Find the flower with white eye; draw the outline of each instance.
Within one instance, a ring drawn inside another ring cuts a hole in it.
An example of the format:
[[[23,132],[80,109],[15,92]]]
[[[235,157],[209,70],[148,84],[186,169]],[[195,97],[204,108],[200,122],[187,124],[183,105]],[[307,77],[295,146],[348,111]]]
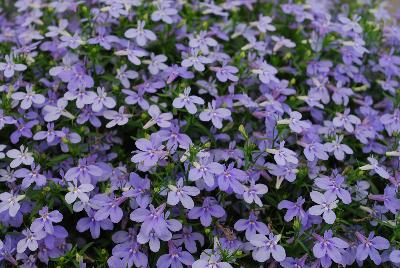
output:
[[[20,107],[25,110],[29,109],[32,105],[32,104],[36,104],[39,105],[44,103],[46,99],[45,98],[42,94],[38,94],[33,91],[32,86],[33,85],[27,85],[26,88],[26,93],[24,92],[16,92],[11,95],[12,99],[16,100],[17,101],[21,101]]]
[[[26,165],[30,165],[33,163],[34,159],[32,156],[32,153],[29,152],[27,147],[26,149],[23,144],[20,147],[20,150],[14,149],[10,150],[6,153],[7,157],[8,157],[13,159],[11,163],[10,162],[10,167],[13,168],[17,167],[22,164]]]
[[[6,147],[6,145],[0,144],[0,159],[6,158],[5,157],[5,153],[4,155],[3,151]]]

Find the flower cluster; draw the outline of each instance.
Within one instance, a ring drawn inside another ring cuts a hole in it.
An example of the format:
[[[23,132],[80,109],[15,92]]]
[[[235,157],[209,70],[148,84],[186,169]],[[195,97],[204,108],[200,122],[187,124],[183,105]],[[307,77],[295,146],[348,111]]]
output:
[[[3,0],[0,6],[0,267],[132,267],[183,268],[283,267],[378,266],[382,264],[400,267],[400,28],[397,17],[385,1],[280,0],[205,0]]]

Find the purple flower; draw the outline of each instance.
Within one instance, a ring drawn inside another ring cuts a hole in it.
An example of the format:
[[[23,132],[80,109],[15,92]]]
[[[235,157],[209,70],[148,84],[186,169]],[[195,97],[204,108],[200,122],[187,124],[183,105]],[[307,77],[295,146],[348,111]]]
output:
[[[36,133],[35,134],[33,137],[34,140],[42,140],[46,139],[47,143],[51,143],[56,139],[57,135],[55,130],[54,129],[54,123],[48,123],[47,126],[47,131],[40,131]]]
[[[201,254],[200,259],[196,261],[192,264],[192,268],[211,268],[209,267],[216,268],[234,268],[227,262],[223,262],[222,259],[221,255],[216,252],[212,252],[211,250],[206,250]]]
[[[68,104],[67,100],[63,98],[57,100],[56,106],[50,105],[46,105],[42,110],[43,116],[44,114],[44,119],[46,122],[50,122],[58,120],[61,116],[62,115],[68,118],[73,119],[75,118],[72,114],[65,110]]]
[[[199,162],[193,162],[193,166],[189,171],[189,180],[194,181],[196,181],[202,178],[204,180],[205,184],[211,187],[214,185],[215,175],[218,175],[224,172],[224,166],[216,162],[212,162],[207,158],[201,158],[200,157]]]
[[[245,188],[243,184],[242,183],[246,181],[248,177],[248,175],[243,171],[239,169],[235,168],[233,163],[230,163],[229,165],[225,167],[225,169],[222,173],[217,176],[218,185],[221,191],[224,191],[228,193],[234,192],[238,194],[243,194]],[[266,189],[261,189],[261,191],[265,190]]]
[[[29,109],[32,105],[32,103],[39,105],[44,103],[45,101],[45,97],[41,94],[37,94],[33,91],[32,86],[33,85],[27,85],[26,88],[26,93],[22,92],[16,92],[11,95],[11,96],[14,100],[21,101],[20,107],[25,110]]]
[[[345,154],[353,154],[353,151],[348,145],[344,144],[341,143],[343,139],[343,136],[336,136],[334,141],[330,142],[324,144],[324,147],[327,152],[333,152],[336,159],[340,161],[344,160],[345,156]]]
[[[98,194],[92,198],[93,203],[99,208],[96,212],[94,216],[95,220],[97,221],[101,221],[107,219],[109,216],[113,223],[117,223],[120,222],[123,216],[123,212],[120,206],[127,198],[125,197],[110,197],[105,194]]]
[[[85,159],[79,159],[79,162],[78,167],[74,167],[69,169],[65,174],[65,178],[67,181],[71,181],[77,179],[82,183],[89,183],[91,182],[93,177],[98,177],[102,175],[103,173],[102,169],[97,166],[98,165],[91,164],[87,161],[89,160],[84,158]]]
[[[384,206],[390,211],[394,214],[396,214],[399,209],[400,211],[400,199],[397,198],[397,188],[392,187],[390,186],[386,186],[384,190],[384,194],[382,195],[376,195],[370,194],[368,199],[384,202]]]
[[[400,109],[395,109],[393,113],[394,114],[384,114],[384,115],[380,117],[380,121],[384,124],[385,128],[390,136],[394,133],[392,132],[400,132]]]
[[[253,69],[252,72],[258,75],[259,78],[262,83],[267,84],[274,82],[279,83],[279,80],[274,76],[276,75],[278,71],[272,66],[263,61],[258,67],[257,69]]]
[[[15,124],[16,122],[16,121],[13,117],[9,116],[5,116],[4,113],[4,112],[1,108],[0,110],[0,129],[2,129],[3,128],[5,124]]]
[[[302,207],[305,201],[304,197],[299,196],[296,202],[293,202],[286,200],[281,201],[278,205],[279,210],[283,209],[287,209],[287,211],[284,217],[284,221],[288,222],[292,221],[294,217],[298,217],[300,219],[303,226],[307,225],[308,216]]]
[[[173,104],[174,107],[179,109],[183,107],[185,107],[187,111],[191,114],[195,114],[197,111],[196,105],[195,104],[203,105],[204,104],[204,100],[203,99],[199,97],[194,95],[190,96],[191,89],[192,88],[188,87],[184,89],[184,94],[180,93],[178,97],[174,99]]]
[[[283,166],[284,166],[290,163],[294,164],[298,164],[298,160],[296,156],[296,153],[291,150],[284,147],[285,143],[285,141],[281,141],[279,149],[266,149],[266,152],[273,154],[274,154],[274,159],[278,165]]]
[[[239,79],[235,74],[239,71],[236,67],[227,65],[225,65],[221,67],[210,67],[210,69],[216,72],[217,79],[221,82],[225,82],[229,80],[233,82],[237,82]]]
[[[321,189],[325,190],[326,192],[327,193],[333,195],[342,200],[344,204],[350,204],[352,200],[349,191],[344,188],[344,184],[345,178],[339,174],[336,174],[333,179],[326,176],[322,176],[315,179],[315,185]]]
[[[171,122],[170,122],[173,118],[173,117],[172,113],[162,113],[157,105],[151,105],[148,110],[148,112],[151,117],[151,119],[142,127],[145,129],[149,128],[154,125],[156,124],[160,127],[166,128],[171,126]]]
[[[3,71],[6,78],[9,78],[14,76],[15,71],[23,71],[27,69],[27,66],[23,64],[18,64],[14,63],[14,55],[12,54],[8,55],[5,55],[5,64],[4,62],[0,62],[0,71]]]
[[[252,204],[253,202],[257,204],[257,205],[261,207],[263,206],[260,196],[262,196],[268,192],[268,188],[266,185],[262,184],[256,184],[254,180],[251,180],[250,185],[249,187],[245,186],[243,194],[243,198],[247,203]]]
[[[23,119],[21,118],[16,122],[17,130],[12,133],[10,137],[11,142],[14,144],[18,143],[21,137],[31,138],[33,134],[32,133],[31,128],[38,123],[37,120],[33,120],[25,123]]]
[[[24,253],[27,248],[32,251],[36,251],[38,248],[38,240],[39,240],[43,239],[46,235],[45,231],[33,232],[29,229],[26,229],[22,231],[22,234],[26,237],[18,241],[17,248],[17,252],[20,253]]]
[[[190,37],[189,44],[190,47],[193,48],[199,48],[203,54],[204,53],[205,55],[209,54],[209,47],[214,47],[218,45],[217,41],[209,36],[206,31],[199,31],[201,32],[194,37]]]
[[[294,111],[289,113],[290,117],[291,118],[287,119],[280,120],[276,123],[281,124],[288,124],[291,130],[296,133],[300,133],[307,129],[311,126],[308,122],[300,120],[302,117],[302,116],[299,112],[295,111]]]
[[[98,87],[97,90],[97,95],[94,99],[91,107],[94,112],[98,112],[100,111],[105,107],[109,109],[111,109],[115,107],[116,106],[116,102],[115,101],[112,97],[108,97],[106,92],[104,88],[102,87]]]
[[[137,23],[137,28],[135,29],[133,28],[129,29],[125,32],[125,36],[126,38],[135,39],[136,43],[140,46],[144,46],[146,45],[148,40],[153,41],[157,39],[156,35],[150,30],[144,29],[145,23],[145,21],[138,20]]]
[[[325,151],[325,147],[321,143],[314,141],[310,142],[312,143],[300,142],[298,142],[299,145],[305,148],[303,152],[308,161],[313,161],[316,159],[327,160],[329,157],[327,153]]]
[[[172,24],[173,22],[172,16],[176,15],[179,12],[172,6],[171,5],[172,3],[168,1],[160,1],[155,4],[157,10],[152,13],[151,16],[152,21],[156,22],[161,20],[162,21],[168,24]]]
[[[200,113],[199,117],[201,121],[206,121],[206,122],[211,120],[214,126],[219,129],[222,128],[222,120],[224,119],[228,119],[231,115],[231,111],[225,108],[216,108],[216,104],[215,101],[210,102],[212,103],[208,103],[208,109],[206,109],[202,112]]]
[[[196,219],[200,218],[200,221],[203,226],[207,227],[211,225],[212,217],[212,216],[215,217],[219,218],[225,215],[225,211],[224,210],[221,206],[217,205],[217,203],[215,199],[210,197],[208,197],[204,199],[202,207],[195,207],[189,211],[188,216],[189,219]]]
[[[285,249],[280,245],[278,243],[281,237],[280,235],[276,235],[276,236],[269,232],[268,237],[262,234],[257,234],[253,236],[250,240],[250,242],[255,248],[252,253],[253,259],[259,262],[265,262],[270,259],[271,255],[277,262],[283,261],[286,257]]]
[[[157,268],[178,268],[183,267],[182,264],[189,266],[193,264],[194,260],[193,256],[188,252],[174,246],[172,242],[168,243],[169,247],[169,253],[164,255],[160,256],[156,264]]]
[[[102,220],[96,220],[94,211],[88,208],[87,213],[88,217],[84,217],[79,219],[77,223],[76,228],[79,232],[83,232],[89,229],[91,234],[92,238],[95,239],[100,237],[100,229],[107,230],[112,230],[113,228],[113,224],[110,219],[106,218]]]
[[[385,179],[389,179],[390,178],[390,174],[382,167],[377,164],[379,164],[377,160],[376,159],[372,157],[368,157],[367,159],[370,164],[365,165],[360,167],[359,169],[362,170],[373,170],[380,176]]]
[[[184,186],[183,183],[183,178],[179,178],[175,187],[175,185],[168,185],[169,190],[167,200],[167,204],[171,205],[172,206],[176,206],[180,201],[184,207],[188,209],[192,209],[194,207],[194,203],[191,197],[189,196],[197,196],[200,192],[201,191],[197,188],[192,186]]]
[[[241,219],[237,221],[234,225],[234,229],[238,231],[245,231],[245,235],[246,239],[250,240],[257,232],[263,235],[266,235],[270,233],[270,231],[266,224],[260,221],[257,221],[257,217],[253,211],[251,211],[248,219]]]
[[[65,200],[68,204],[72,204],[78,197],[82,202],[86,202],[89,201],[89,196],[85,193],[91,192],[95,187],[91,184],[82,184],[78,187],[75,179],[72,183],[68,182],[68,191],[69,191],[65,196]]]
[[[164,145],[162,145],[162,141],[159,135],[153,133],[148,140],[143,138],[136,141],[135,144],[140,151],[136,151],[138,152],[132,156],[131,161],[135,163],[140,163],[147,167],[151,167],[157,164],[157,162],[165,156],[165,151],[163,151]]]
[[[27,189],[31,184],[35,182],[37,187],[41,187],[45,185],[47,181],[46,177],[43,175],[39,173],[41,168],[41,166],[39,165],[35,166],[34,162],[31,166],[31,170],[25,169],[27,168],[22,168],[15,171],[14,176],[17,178],[23,178],[21,185],[22,189]]]
[[[310,194],[311,198],[314,202],[318,204],[313,206],[309,209],[309,213],[312,215],[318,216],[319,215],[323,215],[323,218],[325,222],[329,224],[333,224],[336,218],[336,216],[333,210],[333,209],[337,207],[338,200],[336,199],[336,195],[331,194],[328,192],[324,192],[326,193],[322,194],[316,191],[312,191]]]
[[[143,179],[139,177],[140,176],[133,172],[131,172],[129,181],[130,188],[127,190],[123,192],[123,196],[128,197],[133,197],[140,207],[144,208],[148,206],[149,205],[151,200],[150,191],[150,180],[148,179]]]
[[[180,246],[183,244],[187,250],[191,253],[195,253],[197,252],[196,241],[198,241],[202,247],[203,245],[204,247],[204,238],[202,234],[197,232],[193,232],[191,225],[186,227],[183,227],[181,233],[175,234],[173,236],[173,241],[176,246]]]
[[[135,71],[131,70],[127,70],[127,65],[125,64],[119,68],[117,69],[117,73],[116,77],[121,83],[125,88],[129,88],[131,85],[129,79],[134,79],[138,78],[138,73]]]
[[[389,241],[386,239],[380,236],[376,236],[375,237],[374,232],[370,232],[368,238],[359,232],[355,233],[361,243],[357,248],[356,256],[357,260],[362,261],[364,261],[369,256],[373,262],[377,265],[381,265],[381,257],[378,251],[376,250],[381,250],[388,249],[390,245]]]
[[[104,111],[103,116],[107,119],[112,120],[106,124],[107,129],[108,128],[111,128],[117,125],[121,126],[127,124],[130,117],[131,119],[132,115],[127,113],[124,112],[126,112],[126,108],[123,106],[119,107],[119,108],[118,112],[112,110],[108,110]]]
[[[313,235],[317,241],[313,247],[313,253],[315,257],[321,259],[325,259],[325,262],[330,262],[331,259],[336,263],[340,264],[342,261],[342,257],[341,250],[349,247],[348,243],[339,238],[333,237],[331,229],[324,232],[324,237],[314,233]]]
[[[400,250],[393,250],[390,254],[390,261],[397,264],[400,263]]]
[[[350,109],[345,109],[344,113],[337,113],[335,118],[334,118],[332,122],[335,127],[344,127],[345,130],[351,133],[352,132],[354,131],[354,126],[352,125],[357,125],[361,124],[361,121],[357,116],[349,114],[350,113]]]
[[[191,49],[190,51],[190,55],[189,55],[181,62],[182,67],[189,67],[193,66],[197,71],[202,72],[205,70],[204,64],[207,64],[212,63],[212,60],[204,56],[199,56],[199,50],[197,49]]]
[[[169,67],[163,62],[166,62],[168,58],[164,55],[163,54],[159,55],[154,55],[156,54],[152,53],[150,55],[150,60],[145,60],[143,61],[144,63],[149,65],[148,67],[149,71],[152,75],[156,75],[161,71],[166,69]]]
[[[39,214],[41,217],[34,220],[31,225],[30,229],[31,231],[36,233],[43,230],[47,233],[49,234],[53,234],[54,230],[53,223],[58,223],[62,221],[63,217],[63,215],[57,210],[56,210],[49,212],[47,206],[46,206],[39,210]]]
[[[11,168],[15,168],[21,165],[22,164],[26,165],[30,165],[33,163],[34,159],[32,156],[32,155],[24,145],[20,145],[20,150],[14,149],[9,150],[6,154],[7,156],[8,157],[13,159],[10,165]]]
[[[9,214],[11,217],[15,217],[20,209],[21,206],[18,202],[25,198],[25,195],[18,195],[15,193],[11,191],[11,193],[5,192],[1,193],[0,196],[0,213],[8,210]]]

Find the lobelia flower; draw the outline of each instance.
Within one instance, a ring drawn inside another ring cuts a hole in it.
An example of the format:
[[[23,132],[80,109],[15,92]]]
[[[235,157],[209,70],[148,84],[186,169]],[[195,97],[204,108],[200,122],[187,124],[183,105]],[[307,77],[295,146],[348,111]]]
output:
[[[65,110],[68,104],[67,100],[63,98],[57,100],[56,106],[50,105],[46,105],[42,110],[42,112],[44,116],[44,120],[47,122],[52,122],[58,120],[61,116],[61,115],[74,120],[74,116],[72,114]]]
[[[278,165],[283,166],[284,166],[290,163],[298,165],[298,160],[296,156],[296,153],[284,147],[285,143],[285,141],[281,141],[283,142],[280,142],[280,145],[279,149],[266,149],[265,151],[269,153],[274,154],[274,159]]]
[[[210,158],[199,158],[198,162],[193,162],[193,166],[194,167],[190,168],[188,177],[190,181],[196,181],[202,178],[207,186],[212,187],[214,184],[215,179],[215,175],[218,175],[224,172],[224,166],[216,162],[210,162]]]
[[[65,174],[65,179],[68,181],[72,181],[76,179],[80,181],[82,183],[89,183],[92,181],[93,177],[97,177],[102,176],[103,172],[103,170],[99,167],[97,165],[88,163],[88,159],[84,158],[85,159],[79,159],[78,166],[79,167],[75,167],[68,169],[68,170]]]
[[[172,16],[175,16],[178,12],[175,8],[171,6],[172,3],[168,1],[159,1],[155,3],[157,10],[152,13],[151,16],[152,21],[156,22],[161,20],[162,21],[168,24],[172,24],[173,22]]]
[[[15,168],[21,165],[22,164],[26,165],[30,165],[33,163],[34,159],[32,156],[32,155],[24,145],[20,145],[20,150],[14,149],[9,150],[6,154],[7,156],[8,157],[13,159],[10,164],[11,169],[12,168]]]
[[[178,147],[184,149],[189,149],[192,144],[193,144],[189,136],[185,134],[179,132],[180,130],[179,126],[177,124],[173,123],[172,123],[170,127],[171,128],[167,128],[161,129],[158,133],[163,141],[167,141],[166,147],[171,154],[175,153],[178,148]]]
[[[138,92],[130,91],[132,90],[123,89],[122,91],[123,93],[128,95],[125,99],[125,103],[128,104],[139,104],[140,107],[144,110],[148,110],[149,108],[149,104],[147,100],[145,99],[144,98],[145,90],[143,89],[138,89]]]
[[[256,67],[258,67],[257,69],[253,69],[252,72],[258,75],[260,81],[265,84],[270,84],[268,83],[274,82],[279,83],[279,81],[276,77],[275,75],[276,75],[278,71],[272,66],[266,63],[266,61],[264,61]]]
[[[239,71],[237,67],[226,65],[221,66],[223,67],[210,67],[211,70],[216,72],[217,79],[221,82],[226,82],[229,80],[233,82],[237,82],[239,79],[235,74]]]
[[[368,238],[364,236],[364,235],[357,231],[355,234],[361,243],[357,248],[356,256],[357,260],[362,261],[364,261],[369,256],[372,261],[377,265],[380,265],[382,261],[381,257],[378,251],[376,250],[381,250],[388,249],[390,245],[389,241],[386,239],[380,236],[376,236],[375,237],[374,232],[370,232]]]
[[[0,62],[0,71],[3,71],[6,78],[10,78],[14,76],[16,70],[17,71],[21,72],[27,69],[27,66],[23,64],[20,64],[14,63],[14,54],[9,54],[11,55],[5,55],[5,62]]]
[[[31,251],[36,251],[38,248],[38,240],[39,240],[43,239],[46,235],[46,233],[45,232],[41,230],[37,232],[34,232],[29,229],[22,230],[22,234],[26,237],[18,241],[17,246],[17,252],[20,253],[24,253],[27,248]]]
[[[302,116],[299,112],[295,111],[289,113],[290,118],[288,119],[279,120],[277,123],[278,124],[288,124],[291,130],[296,133],[300,133],[304,131],[306,129],[310,128],[311,126],[308,122],[300,120],[302,117]]]
[[[227,262],[223,262],[222,260],[222,256],[218,253],[211,250],[205,250],[201,255],[199,260],[195,261],[192,265],[192,268],[234,268]]]
[[[243,194],[245,188],[243,184],[242,183],[246,181],[248,177],[248,175],[243,171],[234,167],[234,163],[230,163],[229,165],[225,167],[224,171],[221,174],[217,175],[217,180],[220,190],[224,191],[228,193],[234,192],[238,194]],[[262,190],[260,191],[264,190],[266,189],[260,189]]]
[[[26,93],[24,92],[16,92],[11,95],[12,99],[19,101],[21,101],[20,107],[25,110],[29,109],[32,105],[32,104],[36,104],[39,105],[44,103],[45,102],[45,98],[42,94],[38,94],[33,91],[32,86],[31,84],[30,84],[26,86]]]
[[[386,130],[390,136],[395,132],[400,132],[400,109],[395,109],[393,113],[394,114],[385,114],[379,118],[383,125],[384,124]]]
[[[270,231],[266,224],[262,223],[264,222],[257,221],[257,217],[253,211],[251,211],[248,219],[241,219],[237,221],[234,225],[234,229],[238,231],[245,231],[245,236],[247,240],[250,240],[257,232],[263,235],[267,235],[271,232]]]
[[[329,224],[333,224],[336,218],[336,216],[333,210],[333,209],[337,207],[338,200],[336,199],[336,195],[331,194],[328,192],[324,192],[326,193],[322,194],[316,191],[312,191],[310,194],[311,198],[314,202],[318,204],[313,206],[309,209],[309,213],[312,215],[318,216],[319,215],[323,215],[323,218],[325,222]]]
[[[296,202],[293,202],[286,200],[281,201],[278,205],[279,210],[283,209],[287,209],[287,211],[284,217],[284,221],[288,222],[292,221],[294,217],[298,217],[300,219],[303,226],[307,225],[308,217],[308,216],[302,207],[305,201],[304,197],[299,196]]]
[[[106,124],[107,129],[108,128],[111,128],[117,125],[121,126],[127,124],[130,117],[131,119],[132,115],[132,114],[125,113],[127,109],[123,106],[120,106],[118,112],[112,110],[108,110],[104,111],[103,116],[107,119],[112,120]]]
[[[327,153],[326,154],[324,145],[318,142],[314,141],[310,142],[312,143],[301,142],[297,142],[300,146],[305,147],[304,148],[303,152],[308,161],[313,161],[316,159],[327,160],[329,157]]]
[[[208,64],[213,62],[214,61],[204,56],[200,56],[199,54],[199,50],[197,49],[191,49],[190,51],[190,55],[189,55],[182,61],[181,66],[184,67],[191,67],[193,66],[197,71],[202,72],[206,69],[205,68],[204,64]]]
[[[201,191],[197,188],[192,186],[184,186],[183,182],[183,178],[179,178],[176,184],[177,185],[168,185],[169,191],[168,190],[167,204],[171,205],[172,206],[176,206],[179,202],[187,209],[191,209],[194,207],[194,203],[191,197],[189,196],[197,196],[200,192]]]
[[[34,220],[31,225],[30,230],[35,233],[45,230],[44,231],[49,234],[53,234],[54,230],[53,223],[58,223],[62,221],[63,217],[63,215],[57,210],[56,210],[49,212],[48,207],[46,206],[39,210],[39,214],[41,217]]]
[[[343,139],[343,138],[342,134],[341,136],[336,136],[334,141],[330,142],[324,144],[324,147],[327,152],[333,152],[336,159],[340,161],[344,160],[345,156],[345,154],[353,154],[353,151],[348,145],[344,144],[341,143]]]
[[[315,185],[321,189],[325,190],[327,194],[328,193],[335,196],[343,201],[344,204],[350,204],[352,200],[351,197],[350,192],[344,188],[345,184],[344,183],[345,179],[342,175],[337,174],[332,178],[326,176],[322,176],[315,179]]]
[[[250,242],[255,248],[252,253],[253,259],[259,262],[265,262],[270,259],[271,255],[277,262],[283,261],[286,257],[285,249],[281,245],[277,245],[282,235],[275,235],[269,232],[268,236],[261,234],[257,234],[251,237]]]
[[[54,123],[48,123],[47,126],[47,131],[40,131],[36,133],[35,134],[33,137],[34,140],[42,140],[46,139],[47,143],[51,143],[56,139],[57,135],[55,130],[54,129]]]
[[[132,28],[128,29],[124,34],[126,38],[135,39],[136,43],[140,46],[144,46],[146,45],[148,41],[155,41],[157,38],[155,34],[150,30],[144,29],[145,23],[145,21],[138,20],[137,23],[137,27],[136,29]]]
[[[98,112],[100,111],[105,107],[109,109],[111,109],[115,107],[116,106],[116,102],[112,97],[108,97],[104,87],[98,87],[97,90],[97,95],[94,99],[91,107],[94,112]]]
[[[317,241],[313,247],[313,253],[316,258],[321,259],[322,264],[329,264],[327,265],[323,265],[323,267],[330,267],[332,259],[335,263],[342,264],[342,257],[341,250],[349,247],[348,243],[341,239],[333,236],[331,230],[326,230],[323,237],[315,233],[313,235]]]
[[[156,208],[152,205],[150,205],[150,210],[145,208],[138,208],[131,212],[130,216],[130,220],[141,223],[140,233],[145,236],[149,236],[149,235],[153,230],[157,236],[162,237],[166,236],[170,238],[166,240],[169,240],[173,237],[168,227],[168,223],[164,217],[165,203]]]
[[[131,85],[129,79],[134,79],[138,78],[138,73],[135,71],[131,70],[127,70],[128,65],[127,67],[126,63],[119,68],[117,69],[117,73],[116,77],[121,83],[125,88],[129,88]]]
[[[397,264],[400,263],[400,250],[393,250],[390,254],[389,259],[390,257],[390,261]]]
[[[45,185],[47,181],[46,176],[45,176],[39,173],[42,166],[38,165],[36,167],[34,163],[32,163],[31,166],[31,170],[25,169],[27,168],[22,168],[15,171],[14,176],[17,178],[23,178],[21,185],[22,190],[23,189],[27,189],[31,184],[35,182],[37,187],[41,187]]]
[[[100,236],[100,231],[101,229],[106,230],[112,230],[113,228],[113,224],[109,218],[106,218],[102,220],[96,220],[95,216],[95,212],[91,209],[87,209],[89,210],[86,210],[88,217],[83,217],[79,219],[77,223],[76,228],[79,232],[84,232],[87,230],[89,230],[93,239],[99,238]]]
[[[263,205],[259,195],[262,196],[268,192],[268,188],[266,185],[262,184],[256,184],[254,180],[251,180],[250,185],[251,186],[244,186],[243,198],[247,203],[252,204],[253,202],[257,204],[258,206],[262,207]]]
[[[5,116],[4,113],[4,112],[1,108],[0,111],[0,130],[4,128],[5,124],[15,124],[16,122],[16,121],[13,117],[9,116]]]
[[[354,126],[352,125],[357,125],[361,124],[361,121],[357,116],[353,115],[350,114],[350,109],[345,109],[344,113],[336,113],[336,117],[334,118],[333,119],[333,125],[336,127],[344,127],[345,130],[351,133],[354,131]]]
[[[84,89],[88,88],[92,88],[94,84],[94,80],[91,76],[86,74],[86,70],[82,65],[78,64],[77,64],[75,65],[74,65],[71,71],[67,73],[65,79],[68,83],[67,87],[69,91],[76,91],[79,89],[83,90]]]
[[[149,65],[148,68],[149,72],[153,75],[157,75],[160,71],[167,69],[169,67],[163,62],[166,62],[168,58],[164,55],[163,54],[159,55],[154,55],[156,54],[152,53],[150,55],[150,60],[145,60],[142,62]]]
[[[210,197],[206,197],[203,202],[202,207],[195,207],[189,211],[188,216],[189,219],[196,219],[200,218],[200,220],[201,224],[205,227],[207,227],[211,225],[212,217],[220,218],[224,216],[225,215],[225,211],[224,210],[221,206],[217,205],[217,201],[214,198]]]
[[[191,88],[187,86],[184,90],[184,94],[180,93],[178,97],[174,99],[173,104],[174,107],[179,109],[185,107],[187,111],[191,114],[195,114],[197,111],[196,105],[195,104],[203,105],[204,104],[204,100],[197,96],[193,96],[195,95],[190,96]]]
[[[17,130],[12,133],[10,137],[11,142],[14,144],[18,143],[21,137],[31,138],[33,134],[32,133],[31,128],[32,130],[33,126],[37,124],[39,122],[36,120],[32,120],[28,122],[23,122],[25,121],[21,118],[16,121]]]
[[[0,193],[0,213],[8,210],[8,213],[10,217],[15,217],[20,209],[21,206],[18,202],[25,198],[25,195],[18,195],[12,191],[10,193],[6,192]]]
[[[93,218],[97,221],[101,221],[106,219],[109,217],[113,223],[117,223],[120,222],[123,216],[123,212],[120,206],[127,198],[123,196],[118,198],[111,196],[110,198],[108,195],[104,194],[98,194],[92,198],[93,203],[99,208],[96,212]]]
[[[157,164],[159,160],[165,157],[166,153],[167,152],[163,151],[164,145],[162,145],[162,141],[160,136],[154,133],[149,138],[149,140],[142,138],[137,140],[135,143],[136,147],[140,150],[132,156],[131,161],[135,163],[140,163],[147,167],[151,167]]]
[[[160,127],[166,128],[171,126],[171,122],[170,122],[173,118],[173,117],[172,113],[168,112],[169,113],[162,113],[157,105],[151,105],[148,110],[148,112],[151,117],[151,118],[143,127],[143,129],[147,129],[156,124]]]
[[[163,75],[165,75],[167,79],[166,83],[169,84],[170,84],[175,81],[176,78],[181,77],[185,79],[190,79],[194,78],[194,73],[191,72],[186,69],[188,68],[177,66],[179,65],[173,64],[172,66],[168,66],[167,69],[164,70]]]
[[[201,32],[194,37],[190,37],[189,40],[189,46],[192,48],[199,48],[201,52],[205,54],[205,55],[209,54],[209,47],[214,47],[218,45],[217,41],[208,35],[206,31],[199,31]]]
[[[218,129],[222,128],[222,120],[227,119],[231,116],[231,111],[225,108],[216,108],[216,103],[217,102],[213,101],[210,103],[208,103],[208,109],[206,109],[200,113],[199,117],[201,121],[206,121],[206,122],[211,120],[214,126]]]
[[[191,253],[196,253],[197,251],[196,241],[200,242],[200,246],[204,246],[204,237],[201,233],[195,232],[194,233],[191,226],[187,226],[182,228],[182,232],[177,234],[173,234],[173,240],[172,240],[175,245],[178,246],[184,245],[186,250]]]
[[[88,193],[92,191],[95,187],[91,184],[82,184],[78,186],[77,187],[77,182],[74,178],[73,183],[69,182],[68,183],[68,191],[69,191],[65,196],[65,200],[68,204],[72,204],[78,198],[83,202],[88,202],[89,200],[89,196],[85,193]]]
[[[138,59],[145,56],[149,54],[145,51],[141,49],[134,49],[130,47],[130,43],[128,43],[126,49],[120,50],[115,52],[115,55],[120,56],[127,56],[128,60],[135,65],[139,65],[141,64],[141,60],[140,59]]]
[[[144,208],[148,206],[149,205],[151,201],[150,188],[150,180],[148,179],[143,179],[133,172],[131,172],[129,178],[129,185],[130,185],[129,189],[123,192],[123,196],[128,197],[133,197],[140,207]]]
[[[182,263],[183,264],[190,266],[193,264],[194,260],[193,256],[188,252],[186,251],[182,251],[182,249],[178,247],[178,248],[171,242],[169,242],[168,245],[169,249],[169,253],[163,255],[158,258],[157,265],[156,263],[157,268],[179,268],[183,267]]]
[[[296,44],[289,39],[286,38],[282,36],[275,36],[275,35],[270,38],[276,42],[273,48],[273,52],[275,52],[279,50],[283,47],[290,48],[292,48],[296,47]]]
[[[390,178],[390,174],[382,167],[377,164],[379,164],[377,160],[376,159],[372,157],[368,157],[367,159],[369,163],[369,164],[359,167],[360,170],[373,170],[380,176],[385,179],[389,179]]]
[[[367,197],[372,200],[384,202],[384,206],[391,212],[395,215],[399,209],[400,211],[400,199],[397,198],[397,188],[392,187],[390,186],[386,186],[384,190],[384,194],[383,195],[379,195],[371,194]]]

